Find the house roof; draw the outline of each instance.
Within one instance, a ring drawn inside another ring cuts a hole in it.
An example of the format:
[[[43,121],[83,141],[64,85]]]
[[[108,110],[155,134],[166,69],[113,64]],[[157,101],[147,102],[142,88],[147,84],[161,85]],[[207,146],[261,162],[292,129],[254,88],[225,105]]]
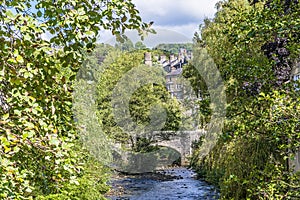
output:
[[[182,72],[182,68],[177,68],[179,69],[172,69],[171,72],[168,73],[167,76],[171,76],[180,75]]]

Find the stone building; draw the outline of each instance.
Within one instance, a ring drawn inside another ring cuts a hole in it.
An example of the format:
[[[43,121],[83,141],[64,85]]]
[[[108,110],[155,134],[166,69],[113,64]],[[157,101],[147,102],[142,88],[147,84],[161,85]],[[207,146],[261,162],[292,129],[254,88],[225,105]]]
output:
[[[146,65],[152,66],[152,56],[150,52],[146,52],[144,55],[144,61]]]
[[[176,98],[180,100],[184,98],[183,87],[182,83],[180,82],[180,78],[182,75],[183,70],[183,66],[188,63],[188,61],[192,59],[192,53],[187,51],[186,50],[186,49],[181,48],[179,51],[178,55],[171,54],[169,58],[168,59],[166,55],[154,56],[154,57],[157,61],[158,65],[162,67],[167,74],[166,75],[166,87],[169,92],[170,92],[171,96]],[[152,53],[149,52],[145,53],[145,64],[152,66],[153,62],[151,58],[151,54]]]
[[[176,97],[178,100],[182,100],[184,97],[184,88],[182,82],[181,83],[182,78],[183,66],[188,63],[188,61],[192,59],[192,55],[191,53],[186,51],[186,49],[180,49],[178,54],[177,56],[173,55],[170,56],[170,58],[169,62],[162,62],[164,63],[163,67],[166,72],[167,72],[166,79],[166,86],[172,97]]]
[[[170,93],[171,97],[175,97],[180,100],[183,99],[183,87],[181,82],[180,81],[180,76],[182,76],[182,71],[183,71],[181,67],[179,68],[175,68],[177,67],[173,66],[172,65],[171,70],[166,76],[166,87],[167,89]]]

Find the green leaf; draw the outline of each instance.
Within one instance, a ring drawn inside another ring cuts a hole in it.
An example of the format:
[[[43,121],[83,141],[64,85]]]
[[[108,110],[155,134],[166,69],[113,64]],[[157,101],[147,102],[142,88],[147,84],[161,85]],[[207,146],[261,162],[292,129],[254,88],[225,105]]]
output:
[[[23,113],[19,110],[15,109],[14,111],[14,115],[15,114],[19,116],[21,116],[21,113]]]
[[[3,120],[7,120],[9,117],[9,113],[7,113],[3,115],[2,118]]]
[[[49,142],[50,145],[53,145],[58,146],[60,142],[57,138],[51,138]]]
[[[31,76],[31,73],[26,71],[24,74],[24,78],[27,78]]]
[[[71,81],[75,80],[76,76],[77,75],[73,75],[68,79]]]
[[[94,36],[95,35],[94,31],[88,31],[84,33],[89,36]]]
[[[127,17],[125,16],[123,16],[121,20],[123,23],[127,20]]]
[[[11,10],[6,10],[6,15],[11,18],[15,16],[14,15]]]
[[[42,17],[42,12],[39,10],[37,13],[38,18],[39,17]]]
[[[7,60],[9,61],[8,62],[12,64],[16,64],[17,62],[15,59],[11,58]]]
[[[18,63],[23,63],[24,61],[22,56],[21,55],[17,55],[16,60]]]

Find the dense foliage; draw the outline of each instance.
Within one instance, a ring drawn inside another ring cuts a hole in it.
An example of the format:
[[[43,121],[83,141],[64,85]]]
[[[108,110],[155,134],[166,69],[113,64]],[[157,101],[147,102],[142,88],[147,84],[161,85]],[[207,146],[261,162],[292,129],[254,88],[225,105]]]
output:
[[[257,1],[250,3],[245,0],[220,1],[217,5],[218,11],[213,20],[206,20],[199,33],[195,35],[196,46],[206,49],[215,61],[226,85],[227,103],[227,114],[225,127],[217,144],[207,157],[202,157],[196,149],[193,159],[193,164],[205,178],[219,185],[223,199],[296,199],[300,198],[299,175],[293,172],[293,162],[296,150],[300,147],[299,113],[300,109],[299,104],[300,96],[297,86],[297,82],[293,81],[292,74],[299,58],[299,17],[300,11],[298,1]]]
[[[171,98],[164,85],[164,77],[162,69],[157,66],[152,66],[152,67],[144,65],[144,51],[126,52],[122,53],[115,49],[102,64],[99,68],[97,75],[98,79],[97,94],[98,118],[104,132],[111,138],[119,142],[129,143],[135,148],[132,150],[138,150],[139,148],[135,146],[135,141],[133,141],[129,132],[132,127],[124,127],[130,125],[126,122],[123,127],[117,120],[114,112],[113,101],[117,101],[114,99],[114,89],[117,88],[117,84],[122,84],[122,79],[126,81],[121,91],[121,100],[126,101],[128,95],[132,95],[128,97],[128,107],[130,115],[119,114],[123,121],[130,120],[126,117],[130,117],[134,124],[137,124],[144,128],[139,131],[142,133],[150,133],[154,127],[151,128],[151,113],[154,106],[160,106],[166,110],[166,115],[167,115],[165,124],[160,130],[177,130],[180,126],[181,121],[180,108],[176,100]],[[156,77],[162,77],[162,79],[158,79],[156,83],[142,84],[140,80],[146,80],[151,77]],[[139,67],[140,66],[144,66],[144,70],[137,71],[133,76],[126,74]],[[139,88],[132,94],[125,88],[135,88],[133,87]]]
[[[175,44],[169,43],[171,44],[160,44],[154,47],[153,49],[162,50],[168,53],[175,54],[177,54],[180,48],[183,48],[187,50],[188,51],[192,51],[193,44],[191,43],[181,43]]]
[[[147,29],[149,25],[142,23],[134,4],[130,1],[80,1],[76,0],[68,1],[63,0],[53,1],[32,1],[28,0],[18,1],[1,1],[0,10],[0,83],[1,105],[0,114],[0,199],[30,199],[49,195],[49,198],[58,199],[87,199],[100,198],[95,196],[91,198],[84,195],[92,195],[95,188],[99,193],[98,183],[102,184],[104,179],[97,177],[92,178],[93,167],[102,166],[92,162],[96,165],[87,167],[88,154],[83,152],[77,139],[78,138],[72,112],[72,84],[76,72],[81,65],[85,50],[90,51],[95,45],[96,39],[100,30],[105,29],[111,30],[113,34],[120,36],[127,29],[136,29],[140,31]],[[92,187],[86,191],[84,187]]]

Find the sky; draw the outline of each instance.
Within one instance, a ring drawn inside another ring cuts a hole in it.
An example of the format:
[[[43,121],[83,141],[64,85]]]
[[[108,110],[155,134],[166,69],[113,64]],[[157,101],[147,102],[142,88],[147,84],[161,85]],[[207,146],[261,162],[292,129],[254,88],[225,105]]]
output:
[[[148,46],[153,46],[153,40],[157,40],[165,38],[166,35],[168,35],[169,42],[187,42],[192,40],[193,35],[205,18],[212,18],[216,12],[215,5],[219,0],[133,0],[136,6],[139,11],[142,18],[146,22],[154,21],[153,28],[158,30],[158,34],[147,39],[144,43],[148,44]],[[100,39],[101,42],[109,41],[112,37],[109,32],[102,32]],[[137,36],[132,33],[129,33],[131,39],[135,42]]]

